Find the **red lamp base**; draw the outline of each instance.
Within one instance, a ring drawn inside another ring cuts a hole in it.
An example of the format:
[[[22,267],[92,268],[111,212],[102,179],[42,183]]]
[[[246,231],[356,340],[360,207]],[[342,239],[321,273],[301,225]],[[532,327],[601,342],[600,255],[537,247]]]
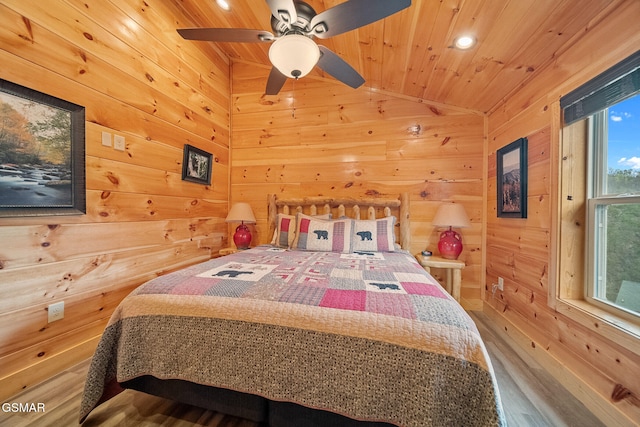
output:
[[[243,250],[248,249],[251,242],[252,238],[249,228],[245,225],[241,223],[236,229],[233,239],[236,246],[239,250]]]
[[[441,233],[439,242],[438,243],[438,248],[440,253],[443,258],[448,259],[456,260],[459,256],[463,249],[461,237],[459,233],[452,231],[450,226],[450,229],[445,231]]]

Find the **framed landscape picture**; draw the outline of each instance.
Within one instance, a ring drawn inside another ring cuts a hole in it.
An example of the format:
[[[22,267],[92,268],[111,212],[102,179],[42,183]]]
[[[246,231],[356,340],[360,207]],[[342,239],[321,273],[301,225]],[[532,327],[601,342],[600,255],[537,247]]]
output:
[[[183,157],[182,178],[184,180],[206,185],[211,185],[212,161],[212,154],[193,146],[186,144],[184,147]]]
[[[520,138],[497,151],[497,217],[520,218],[527,218],[527,138]]]
[[[0,133],[0,217],[21,216],[64,215],[82,214],[86,212],[85,177],[85,107],[0,79],[0,122],[2,126]]]

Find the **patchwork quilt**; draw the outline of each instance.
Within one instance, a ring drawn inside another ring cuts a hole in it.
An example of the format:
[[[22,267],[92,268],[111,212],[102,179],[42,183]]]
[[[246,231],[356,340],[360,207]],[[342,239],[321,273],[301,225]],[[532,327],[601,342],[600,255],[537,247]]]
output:
[[[327,410],[360,420],[383,421],[402,426],[479,426],[504,425],[504,417],[490,361],[474,323],[453,298],[406,252],[358,252],[350,253],[294,251],[268,246],[262,246],[202,263],[146,282],[125,298],[113,314],[94,355],[87,379],[80,414],[81,422],[98,405],[121,391],[119,383],[147,374],[160,379],[177,379],[259,395],[277,401],[293,402],[309,407]]]

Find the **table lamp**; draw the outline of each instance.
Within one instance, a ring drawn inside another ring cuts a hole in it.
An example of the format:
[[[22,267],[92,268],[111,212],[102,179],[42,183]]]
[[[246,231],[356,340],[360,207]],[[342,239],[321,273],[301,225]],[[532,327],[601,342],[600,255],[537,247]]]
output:
[[[250,205],[248,203],[240,202],[234,204],[229,212],[225,221],[228,223],[234,222],[238,222],[242,223],[236,228],[233,238],[236,247],[240,250],[248,249],[252,238],[249,228],[244,224],[254,224],[256,220]]]
[[[449,229],[440,233],[440,239],[438,243],[438,248],[442,257],[446,259],[456,260],[459,256],[463,249],[462,239],[460,234],[452,230],[453,227],[460,228],[470,227],[471,224],[464,208],[461,204],[451,203],[446,203],[440,206],[432,222],[435,227],[448,227]]]

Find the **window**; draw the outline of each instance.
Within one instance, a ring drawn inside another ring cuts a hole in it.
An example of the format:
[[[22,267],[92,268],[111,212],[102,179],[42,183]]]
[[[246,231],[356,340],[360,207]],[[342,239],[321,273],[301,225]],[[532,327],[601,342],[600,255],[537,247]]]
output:
[[[640,93],[592,115],[588,120],[589,124],[587,207],[587,282],[585,295],[588,301],[616,311],[620,310],[636,316],[640,316]]]
[[[564,126],[562,132],[561,213],[560,236],[560,273],[558,299],[566,301],[584,301],[595,310],[602,310],[632,321],[636,326],[640,321],[640,51],[560,99],[560,104],[564,114]]]

